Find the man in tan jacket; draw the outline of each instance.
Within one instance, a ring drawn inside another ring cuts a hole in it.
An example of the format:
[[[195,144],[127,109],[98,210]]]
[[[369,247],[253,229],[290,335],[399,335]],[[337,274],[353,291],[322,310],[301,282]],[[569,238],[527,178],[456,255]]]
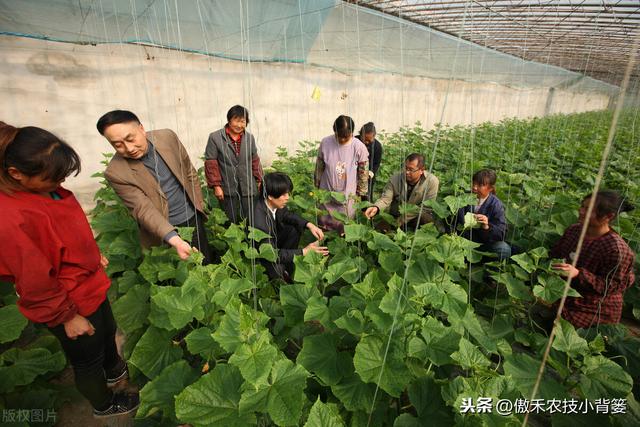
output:
[[[433,222],[432,211],[428,208],[421,205],[423,201],[436,198],[439,186],[438,178],[425,170],[424,157],[417,153],[412,153],[405,160],[405,171],[394,174],[386,185],[380,198],[371,206],[365,210],[365,216],[370,219],[380,212],[388,209],[390,214],[397,219],[397,226],[411,228],[416,226],[418,221],[422,224]],[[408,208],[402,213],[400,207],[406,204]],[[411,205],[415,205],[416,209],[411,209]]]
[[[192,245],[181,239],[176,230],[177,227],[195,227],[191,243],[198,250],[204,254],[205,264],[211,263],[211,252],[206,235],[204,223],[204,204],[199,180],[185,148],[172,130],[165,129],[146,132],[136,115],[129,111],[115,110],[104,114],[97,122],[97,129],[110,143],[116,151],[105,172],[106,178],[127,207],[139,225],[141,245],[146,248],[166,243],[175,248],[181,259],[187,259],[192,250]]]

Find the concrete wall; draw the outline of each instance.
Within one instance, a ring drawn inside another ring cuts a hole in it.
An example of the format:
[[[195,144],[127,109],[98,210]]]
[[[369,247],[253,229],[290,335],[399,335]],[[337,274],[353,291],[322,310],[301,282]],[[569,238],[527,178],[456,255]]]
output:
[[[472,124],[515,116],[524,118],[552,113],[568,113],[607,108],[609,97],[597,94],[578,94],[565,90],[556,90],[550,102],[548,88],[523,90],[494,84],[443,80],[387,74],[359,73],[349,75],[312,65],[231,61],[146,46],[120,45],[77,45],[2,36],[0,40],[0,89],[3,101],[0,105],[0,119],[16,126],[35,125],[52,131],[70,143],[79,153],[83,161],[83,172],[77,177],[68,179],[66,186],[76,192],[84,206],[89,206],[99,181],[89,176],[101,168],[102,153],[112,149],[95,129],[95,122],[104,112],[118,108],[131,110],[138,114],[146,129],[171,128],[177,132],[196,166],[200,166],[208,134],[224,125],[228,108],[238,103],[250,108],[250,130],[256,136],[261,157],[266,165],[270,164],[279,145],[294,151],[299,140],[318,140],[330,133],[333,120],[340,114],[351,114],[358,127],[367,121],[374,121],[379,130],[393,131],[419,121],[428,128],[438,122]],[[311,98],[315,87],[320,91],[319,101]]]

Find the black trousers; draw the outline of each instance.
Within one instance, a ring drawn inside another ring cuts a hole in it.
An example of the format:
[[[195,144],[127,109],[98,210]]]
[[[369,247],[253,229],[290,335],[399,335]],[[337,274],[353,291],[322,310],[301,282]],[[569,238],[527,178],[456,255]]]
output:
[[[225,195],[221,205],[227,216],[232,223],[238,223],[247,218],[247,224],[253,224],[253,207],[258,200],[252,196],[242,196],[234,195],[236,196]]]
[[[207,265],[213,263],[213,254],[208,241],[204,220],[204,216],[201,212],[197,211],[195,216],[181,224],[176,225],[176,227],[195,227],[190,243],[191,245],[195,247],[203,254],[204,258],[203,265]]]
[[[277,245],[278,249],[296,249],[299,245],[301,236],[301,232],[293,226],[289,225],[284,225],[279,231],[277,235]],[[267,276],[271,279],[279,278],[289,283],[294,271],[294,262],[281,263],[277,261],[273,263],[263,260],[262,264],[265,266]]]
[[[118,354],[115,339],[116,325],[109,302],[106,298],[95,312],[87,317],[96,330],[92,336],[86,335],[79,336],[74,340],[68,338],[62,324],[49,329],[60,342],[65,353],[74,371],[76,387],[84,397],[88,399],[95,409],[104,410],[111,404],[112,392],[107,386],[105,373],[110,371],[123,362]]]
[[[374,177],[369,179],[368,186],[368,193],[367,197],[369,202],[373,203],[374,202],[373,198],[373,194],[376,178],[375,174]]]

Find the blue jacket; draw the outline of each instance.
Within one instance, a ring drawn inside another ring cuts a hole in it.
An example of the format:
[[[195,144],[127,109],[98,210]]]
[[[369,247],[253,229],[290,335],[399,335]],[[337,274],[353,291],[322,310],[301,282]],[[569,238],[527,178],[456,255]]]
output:
[[[482,214],[487,216],[489,221],[489,230],[484,230],[481,228],[470,230],[466,230],[461,234],[464,237],[478,243],[488,243],[505,240],[507,228],[504,205],[496,195],[492,193],[477,211],[476,206],[472,205],[467,206],[458,210],[452,229],[457,229],[458,224],[464,224],[464,217],[466,213],[471,212],[478,214]]]

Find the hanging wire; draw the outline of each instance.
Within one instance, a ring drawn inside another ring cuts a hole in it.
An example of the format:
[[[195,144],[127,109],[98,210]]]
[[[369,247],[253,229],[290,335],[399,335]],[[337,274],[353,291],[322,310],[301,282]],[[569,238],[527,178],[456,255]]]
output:
[[[379,376],[376,382],[376,386],[368,419],[367,427],[371,425],[373,413],[386,363],[387,358],[393,336],[397,322],[398,315],[406,286],[409,267],[413,254],[415,246],[415,236],[411,243],[403,276],[401,288],[397,299],[392,322],[386,344]],[[449,92],[453,78],[455,68],[458,57],[459,47],[462,39],[459,35],[456,47],[456,53],[452,62],[452,70],[448,82],[441,114],[441,118],[440,122],[442,123],[447,103]],[[440,137],[441,125],[437,131],[432,158],[429,169],[429,173],[431,173]],[[466,19],[468,4],[466,4],[463,16],[462,26],[464,29],[464,24]],[[423,203],[426,193],[426,191],[423,195]]]
[[[606,145],[603,150],[600,166],[586,213],[584,218],[590,218],[594,210],[596,195],[600,187],[607,164],[609,155],[613,146],[613,142],[617,129],[618,122],[624,105],[625,94],[627,89],[632,71],[636,61],[638,45],[640,38],[640,32],[634,38],[630,56],[625,72],[609,132]],[[552,328],[532,392],[529,401],[532,401],[535,397],[542,379],[551,348],[567,297],[571,284],[572,278],[568,277],[565,284],[556,315],[553,328]],[[581,253],[588,225],[588,221],[584,221],[579,238],[572,263],[572,267],[576,268],[577,263]],[[523,422],[523,427],[527,425],[529,414],[527,410]]]

